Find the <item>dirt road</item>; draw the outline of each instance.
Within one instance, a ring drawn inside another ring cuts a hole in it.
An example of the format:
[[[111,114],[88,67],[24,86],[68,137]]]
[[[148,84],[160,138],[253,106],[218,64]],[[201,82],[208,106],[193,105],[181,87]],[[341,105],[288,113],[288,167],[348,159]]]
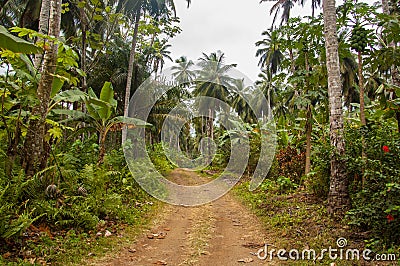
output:
[[[259,260],[255,254],[268,240],[264,234],[260,222],[240,203],[228,194],[212,203],[198,207],[165,206],[162,210],[162,214],[151,230],[144,232],[135,245],[127,248],[114,258],[109,258],[106,262],[96,265],[175,265],[194,265],[205,266],[216,265],[221,266],[244,265],[266,265],[266,261]],[[170,179],[179,184],[192,185],[205,182],[204,177],[200,177],[196,173],[182,169],[177,169],[170,174]]]

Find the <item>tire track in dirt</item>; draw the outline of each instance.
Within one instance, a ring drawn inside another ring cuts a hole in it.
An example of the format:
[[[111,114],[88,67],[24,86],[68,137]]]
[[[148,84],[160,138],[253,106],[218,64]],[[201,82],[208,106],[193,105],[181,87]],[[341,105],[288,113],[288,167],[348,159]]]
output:
[[[193,265],[206,266],[215,265],[222,266],[245,265],[275,265],[271,262],[261,261],[254,254],[263,244],[268,242],[261,225],[257,218],[253,215],[240,203],[228,194],[216,201],[199,207],[167,206],[162,209],[162,215],[157,224],[143,234],[133,246],[125,249],[114,258],[109,258],[103,263],[94,264],[103,266],[126,265],[144,266],[151,265]],[[194,172],[182,169],[176,169],[170,175],[170,180],[183,185],[192,185],[207,182],[206,178],[201,177]]]

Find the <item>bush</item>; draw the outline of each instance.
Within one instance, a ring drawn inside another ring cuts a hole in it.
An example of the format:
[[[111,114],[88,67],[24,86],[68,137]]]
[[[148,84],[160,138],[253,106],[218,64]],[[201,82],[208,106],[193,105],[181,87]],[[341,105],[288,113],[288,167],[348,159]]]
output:
[[[311,171],[306,178],[307,187],[313,192],[313,194],[322,199],[326,199],[328,195],[329,191],[330,179],[330,163],[331,147],[329,144],[329,139],[326,139],[326,141],[313,146],[313,151],[311,159],[312,161],[312,167]]]
[[[281,149],[277,154],[276,158],[278,165],[277,172],[278,176],[276,178],[282,177],[286,177],[296,184],[300,184],[305,170],[305,152],[298,152],[296,149],[289,146]]]
[[[400,172],[399,165],[400,161],[399,157],[400,151],[400,136],[389,124],[385,123],[371,124],[368,128],[358,129],[349,129],[347,133],[348,141],[353,144],[348,145],[347,156],[347,162],[350,174],[354,177],[352,184],[352,199],[353,207],[347,215],[351,224],[358,226],[365,230],[372,230],[373,236],[380,240],[374,244],[400,244]],[[362,147],[361,141],[354,141],[361,138],[361,134],[364,134],[366,144],[365,149],[367,160],[364,162],[360,155]],[[362,187],[361,180],[363,175],[365,182]]]

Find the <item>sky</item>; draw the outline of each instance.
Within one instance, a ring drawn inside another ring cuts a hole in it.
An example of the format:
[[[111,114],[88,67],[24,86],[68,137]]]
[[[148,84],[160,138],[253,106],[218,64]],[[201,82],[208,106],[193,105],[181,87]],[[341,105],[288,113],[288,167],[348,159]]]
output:
[[[188,10],[186,0],[175,0],[177,15],[181,20],[180,26],[183,31],[176,37],[170,40],[172,56],[174,60],[183,55],[194,61],[201,57],[203,52],[207,54],[221,50],[226,56],[226,64],[234,63],[238,64],[237,69],[248,77],[255,82],[260,71],[258,64],[259,58],[254,57],[258,48],[254,44],[263,38],[261,33],[269,28],[272,24],[273,16],[268,13],[274,2],[263,2],[261,5],[259,0],[193,0]],[[291,16],[306,15],[311,15],[311,9],[306,2],[306,7],[302,8],[296,4]],[[168,62],[165,67],[169,67],[174,63]]]

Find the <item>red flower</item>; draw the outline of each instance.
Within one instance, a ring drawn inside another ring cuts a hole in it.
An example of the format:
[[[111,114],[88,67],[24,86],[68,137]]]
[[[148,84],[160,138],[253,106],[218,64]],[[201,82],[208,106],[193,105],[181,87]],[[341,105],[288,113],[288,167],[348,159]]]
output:
[[[382,147],[383,152],[387,153],[388,152],[390,151],[389,147],[385,145]]]
[[[395,218],[390,214],[389,213],[386,217],[388,221],[389,224],[390,222],[395,220]]]

